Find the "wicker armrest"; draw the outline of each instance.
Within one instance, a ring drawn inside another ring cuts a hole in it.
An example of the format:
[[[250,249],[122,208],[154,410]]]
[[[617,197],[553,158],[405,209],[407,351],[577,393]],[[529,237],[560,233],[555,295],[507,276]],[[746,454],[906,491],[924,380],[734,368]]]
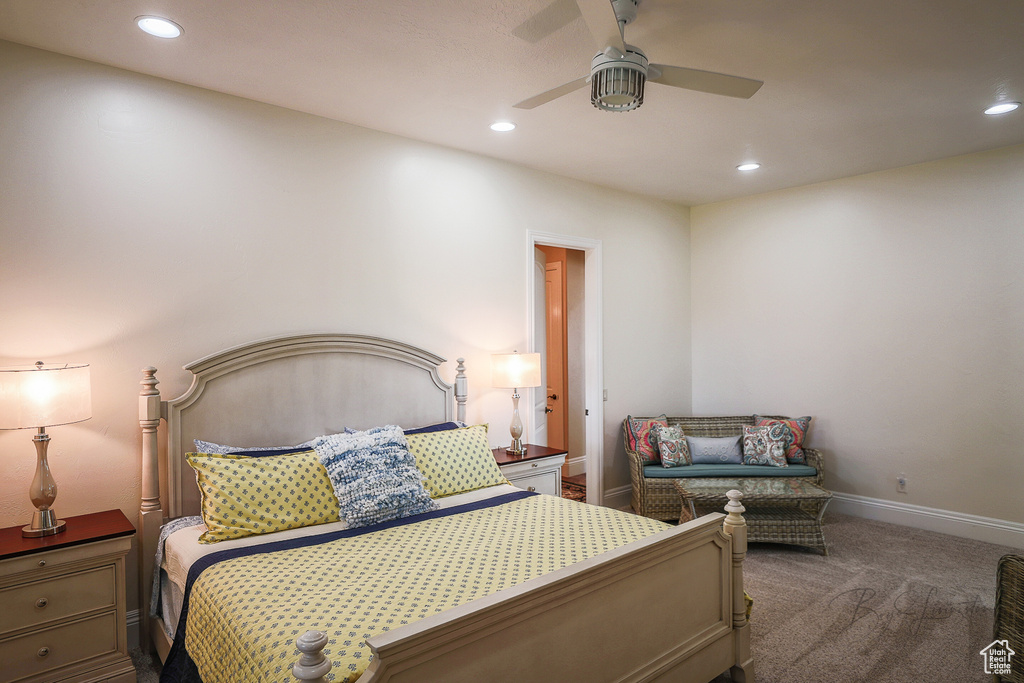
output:
[[[631,484],[631,506],[636,514],[645,515],[645,497],[646,482],[643,475],[643,469],[644,463],[639,454],[629,447],[629,431],[627,422],[623,420],[623,429],[624,445],[630,470]]]
[[[994,612],[994,636],[996,640],[1006,640],[1008,647],[1018,653],[1024,652],[1024,555],[1006,555],[1000,559],[997,570],[997,581],[996,602]],[[1024,681],[1024,667],[1019,660],[1013,659],[1011,676],[1004,676],[998,679],[1005,682],[1018,683]]]
[[[813,467],[817,470],[817,475],[814,482],[819,485],[823,485],[825,472],[825,466],[823,454],[819,450],[810,448],[803,448],[807,464]]]
[[[624,446],[628,461],[630,465],[630,469],[634,479],[638,476],[642,477],[643,467],[646,463],[637,452],[629,447],[629,437],[628,428],[624,422],[623,426]]]

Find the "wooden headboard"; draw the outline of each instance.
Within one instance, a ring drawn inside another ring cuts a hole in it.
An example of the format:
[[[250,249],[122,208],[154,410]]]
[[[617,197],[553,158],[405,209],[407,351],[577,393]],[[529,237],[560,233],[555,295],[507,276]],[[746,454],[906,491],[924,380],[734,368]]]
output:
[[[148,587],[160,525],[168,518],[199,514],[200,497],[193,473],[184,458],[196,438],[223,444],[245,446],[291,446],[324,434],[388,424],[413,427],[455,419],[464,421],[468,384],[460,357],[454,385],[444,382],[437,371],[445,358],[402,342],[362,335],[312,334],[269,339],[232,348],[186,365],[184,369],[192,374],[191,386],[180,398],[161,401],[155,367],[144,368],[140,398],[140,423],[143,433],[140,532],[143,607],[148,609]],[[160,420],[166,420],[166,441],[162,449],[158,434]]]

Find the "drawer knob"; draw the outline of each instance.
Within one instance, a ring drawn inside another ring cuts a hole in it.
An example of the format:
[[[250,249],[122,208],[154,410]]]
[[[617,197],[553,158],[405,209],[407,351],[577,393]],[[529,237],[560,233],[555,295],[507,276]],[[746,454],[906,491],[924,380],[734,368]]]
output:
[[[46,565],[46,561],[44,560],[39,560],[38,565],[40,567],[45,567]]]
[[[44,658],[48,656],[49,652],[50,652],[48,647],[41,647],[37,652],[37,656],[40,658]]]
[[[535,492],[536,490],[537,489],[533,486],[530,486],[526,489],[531,492]]]
[[[44,597],[42,597],[37,600],[35,604],[37,608],[44,608],[46,607],[48,603],[48,599]]]

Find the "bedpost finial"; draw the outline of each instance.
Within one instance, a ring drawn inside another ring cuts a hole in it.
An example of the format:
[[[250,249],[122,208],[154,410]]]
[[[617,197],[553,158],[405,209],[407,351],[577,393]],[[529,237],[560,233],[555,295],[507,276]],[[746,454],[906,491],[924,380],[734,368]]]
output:
[[[732,517],[734,515],[739,516],[745,511],[745,507],[741,503],[743,495],[741,491],[733,489],[728,491],[726,494],[729,500],[725,507],[726,512]]]
[[[155,367],[149,366],[142,369],[143,378],[140,382],[144,389],[139,394],[145,396],[160,394],[156,387],[159,382],[155,377],[157,370]]]
[[[319,681],[326,681],[325,675],[330,671],[332,664],[330,659],[326,658],[322,651],[328,642],[328,638],[326,634],[320,631],[311,630],[304,633],[296,639],[295,644],[302,654],[298,662],[292,666],[292,675],[300,681],[311,681],[315,683]]]

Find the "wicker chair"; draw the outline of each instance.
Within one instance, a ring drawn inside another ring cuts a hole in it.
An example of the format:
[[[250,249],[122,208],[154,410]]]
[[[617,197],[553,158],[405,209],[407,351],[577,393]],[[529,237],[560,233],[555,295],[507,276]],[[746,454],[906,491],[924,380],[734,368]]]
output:
[[[628,428],[624,420],[623,426],[624,440],[630,468],[632,489],[631,504],[636,514],[665,521],[678,522],[681,512],[681,499],[670,478],[644,478],[644,463],[639,455],[628,447]],[[685,434],[692,436],[715,437],[735,436],[741,434],[743,425],[754,425],[753,416],[729,416],[725,417],[667,417],[669,426],[681,426]],[[816,469],[817,475],[808,478],[815,484],[822,485],[824,478],[824,462],[821,452],[815,449],[804,448],[807,464]]]
[[[1011,659],[1011,676],[995,676],[996,681],[1024,683],[1024,556],[1014,555],[1006,555],[1000,559],[997,571],[997,589],[994,616],[994,640],[1006,640],[1009,648],[1016,653]]]

